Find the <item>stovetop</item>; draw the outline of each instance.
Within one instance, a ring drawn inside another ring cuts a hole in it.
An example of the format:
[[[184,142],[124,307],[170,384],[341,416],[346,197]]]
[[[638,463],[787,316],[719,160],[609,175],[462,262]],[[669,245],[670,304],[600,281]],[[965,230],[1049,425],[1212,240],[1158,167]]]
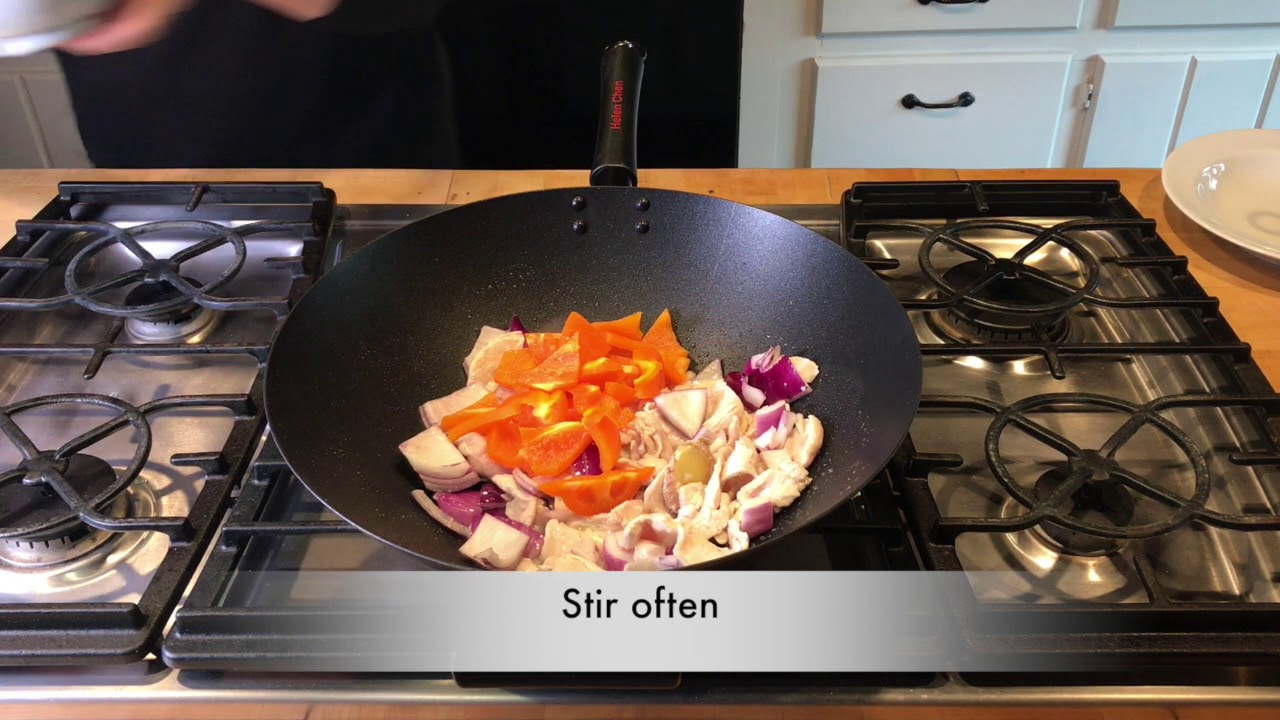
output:
[[[814,527],[749,558],[739,570],[1021,570],[1019,584],[974,583],[964,638],[975,652],[1068,652],[1131,659],[1147,669],[1068,682],[1120,688],[1140,684],[1273,686],[1271,649],[1280,639],[1279,399],[1188,267],[1109,182],[857,183],[837,205],[767,207],[847,248],[881,276],[907,308],[925,354],[924,399],[908,440],[886,470],[856,497]],[[319,570],[431,570],[426,564],[363,535],[330,513],[290,474],[263,425],[261,377],[272,335],[289,308],[322,272],[392,229],[444,210],[445,206],[344,206],[320,185],[64,184],[54,201],[4,248],[0,263],[0,431],[11,439],[1,450],[0,514],[0,664],[84,666],[137,661],[147,684],[179,667],[183,687],[279,693],[290,685],[259,673],[284,668],[292,646],[270,632],[245,636],[245,618],[264,622],[316,609],[333,590],[308,578]],[[777,685],[821,694],[885,692],[920,698],[981,687],[985,694],[1062,686],[1063,678],[921,675],[819,677]],[[629,687],[708,697],[766,692],[772,681],[724,676],[600,678],[596,687]],[[1137,630],[1050,637],[1019,629],[1026,613],[1106,614]],[[528,683],[554,694],[557,680],[468,676],[388,685],[348,679],[343,691],[430,692]],[[30,681],[58,684],[74,669],[0,682],[0,697]]]

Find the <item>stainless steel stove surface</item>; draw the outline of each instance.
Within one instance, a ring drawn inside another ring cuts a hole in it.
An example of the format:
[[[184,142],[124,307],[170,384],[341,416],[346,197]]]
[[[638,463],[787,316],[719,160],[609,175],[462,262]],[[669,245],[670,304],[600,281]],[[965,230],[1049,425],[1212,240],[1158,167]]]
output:
[[[0,608],[0,663],[77,665],[150,657],[132,670],[77,669],[0,677],[0,701],[41,688],[87,697],[100,685],[139,697],[295,700],[304,692],[343,701],[623,699],[598,688],[647,688],[669,702],[1078,701],[1128,698],[1134,685],[1161,685],[1160,696],[1182,701],[1280,699],[1271,651],[1280,641],[1280,455],[1276,442],[1280,400],[1185,267],[1111,183],[999,183],[858,183],[834,206],[769,206],[857,254],[890,286],[909,312],[925,354],[924,399],[908,440],[889,467],[857,497],[818,525],[751,559],[744,569],[1022,570],[1031,580],[1012,586],[973,581],[974,603],[956,607],[973,652],[1076,653],[1144,668],[1084,678],[910,675],[750,678],[720,675],[602,678],[566,691],[561,678],[449,677],[346,678],[327,686],[274,674],[317,639],[244,635],[246,617],[264,622],[321,607],[334,590],[308,578],[313,569],[430,570],[425,563],[362,535],[324,508],[289,472],[261,424],[261,372],[274,328],[318,274],[396,227],[447,209],[442,206],[334,206],[332,195],[317,185],[66,186],[35,225],[23,225],[0,259],[0,432],[14,440],[1,448],[0,503]],[[106,644],[56,605],[71,602],[140,609],[145,620]],[[1116,632],[1044,636],[1020,630],[1017,618],[1031,612],[1125,618]],[[28,618],[41,622],[53,650],[38,650],[11,629]],[[68,226],[65,218],[108,225]]]

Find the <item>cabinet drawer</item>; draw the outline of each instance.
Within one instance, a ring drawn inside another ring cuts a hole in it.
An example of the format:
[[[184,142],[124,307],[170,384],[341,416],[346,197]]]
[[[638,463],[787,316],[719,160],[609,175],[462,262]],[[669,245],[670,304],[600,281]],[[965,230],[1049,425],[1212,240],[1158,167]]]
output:
[[[926,5],[917,0],[825,0],[822,4],[822,33],[861,33],[967,31],[991,29],[1069,29],[1078,27],[1083,0],[993,0],[968,4],[950,5],[931,2]]]
[[[1215,2],[1171,2],[1167,0],[1118,0],[1114,27],[1163,27],[1280,24],[1280,4],[1272,0],[1219,0]]]
[[[881,167],[962,168],[1047,167],[1051,161],[1071,58],[1064,54],[1022,54],[994,56],[944,55],[924,57],[899,57],[819,58],[812,148],[813,167]],[[906,108],[902,98],[911,93],[923,102],[940,103],[954,100],[966,92],[973,98],[969,106],[946,109]]]

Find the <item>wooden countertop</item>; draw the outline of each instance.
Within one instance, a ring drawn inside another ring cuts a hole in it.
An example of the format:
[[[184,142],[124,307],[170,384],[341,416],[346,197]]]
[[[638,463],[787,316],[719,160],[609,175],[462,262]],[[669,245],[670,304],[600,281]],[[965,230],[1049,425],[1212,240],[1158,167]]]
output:
[[[1280,265],[1268,265],[1199,229],[1165,198],[1157,170],[1033,170],[983,171],[918,170],[650,170],[641,173],[641,185],[711,194],[742,202],[763,204],[834,203],[854,181],[988,179],[1118,179],[1125,194],[1143,214],[1156,220],[1161,234],[1176,252],[1189,256],[1191,271],[1209,293],[1220,299],[1224,315],[1244,340],[1254,345],[1256,359],[1274,383],[1280,382],[1280,333],[1270,312],[1280,311]],[[586,172],[361,171],[357,170],[274,171],[266,170],[226,171],[0,170],[0,228],[11,228],[14,221],[31,216],[55,195],[59,180],[256,181],[320,181],[334,189],[343,203],[461,203],[518,191],[584,184]],[[250,717],[302,719],[492,717],[569,718],[601,716],[615,710],[589,707],[498,709],[387,706],[366,708],[284,705],[248,707],[231,705],[68,706],[52,705],[0,708],[0,716],[47,718],[78,717],[215,718]],[[743,708],[740,717],[944,718],[1005,719],[1025,717],[1106,720],[1123,717],[1162,720],[1219,717],[1246,718],[1271,716],[1264,708],[1238,708],[1232,713],[1216,708],[1134,707],[1114,708],[881,708],[823,708]],[[627,717],[719,717],[718,711],[703,708],[629,707]]]
[[[1221,240],[1194,224],[1165,198],[1158,170],[1009,170],[987,171],[920,170],[662,170],[641,171],[641,185],[709,194],[747,203],[764,204],[834,203],[854,181],[985,179],[1116,179],[1122,183],[1123,192],[1145,216],[1155,219],[1161,235],[1175,251],[1189,257],[1191,272],[1210,295],[1220,298],[1223,314],[1243,340],[1253,345],[1256,360],[1274,385],[1280,385],[1280,332],[1270,313],[1280,311],[1280,265],[1271,265]],[[334,189],[343,203],[462,203],[520,191],[581,185],[586,179],[586,171],[519,171],[329,170],[78,170],[0,170],[0,228],[10,228],[16,220],[34,215],[55,193],[60,180],[126,180],[187,181],[191,180],[320,181]]]

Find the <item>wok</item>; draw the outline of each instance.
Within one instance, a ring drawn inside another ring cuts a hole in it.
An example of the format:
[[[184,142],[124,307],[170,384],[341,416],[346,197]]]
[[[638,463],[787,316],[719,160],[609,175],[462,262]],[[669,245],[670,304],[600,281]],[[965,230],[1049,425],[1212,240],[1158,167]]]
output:
[[[637,46],[623,41],[606,49],[602,65],[602,108],[591,187],[516,194],[468,204],[411,224],[382,237],[329,272],[299,301],[278,332],[268,361],[265,390],[267,419],[283,457],[307,488],[336,513],[368,534],[441,567],[473,568],[459,550],[462,540],[426,516],[409,494],[421,483],[397,450],[399,443],[422,430],[418,405],[464,386],[463,360],[483,324],[502,326],[517,313],[530,331],[558,331],[568,313],[578,311],[593,319],[610,319],[643,310],[647,323],[668,307],[695,369],[718,357],[731,369],[772,345],[816,361],[822,370],[811,395],[795,403],[795,409],[822,419],[826,443],[811,468],[812,484],[748,550],[695,568],[735,561],[813,523],[853,495],[881,470],[903,439],[916,410],[921,388],[921,352],[905,312],[881,280],[850,254],[822,236],[774,214],[710,196],[636,187],[636,108],[645,55]]]

